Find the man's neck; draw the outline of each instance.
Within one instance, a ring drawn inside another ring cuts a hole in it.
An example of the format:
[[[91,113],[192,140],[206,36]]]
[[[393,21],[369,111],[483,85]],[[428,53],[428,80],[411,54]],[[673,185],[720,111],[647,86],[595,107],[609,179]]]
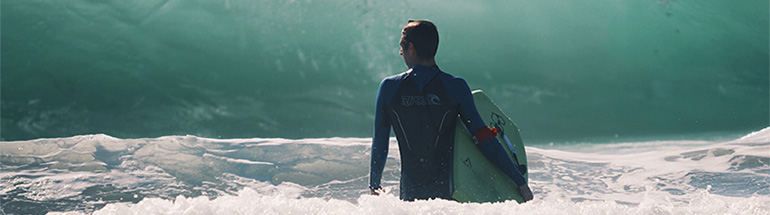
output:
[[[419,61],[414,64],[418,65],[421,65],[426,67],[430,67],[434,65],[436,65],[435,59],[431,58],[433,59],[423,60],[417,60]]]

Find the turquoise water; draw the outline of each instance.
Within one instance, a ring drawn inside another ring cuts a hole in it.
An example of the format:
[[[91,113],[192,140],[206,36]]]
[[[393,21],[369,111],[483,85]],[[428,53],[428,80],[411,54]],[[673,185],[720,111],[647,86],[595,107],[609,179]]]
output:
[[[216,138],[263,138],[370,137],[373,118],[373,104],[380,79],[406,70],[397,50],[400,29],[408,18],[428,18],[436,23],[442,36],[437,61],[444,71],[466,78],[473,89],[484,89],[519,126],[525,142],[574,141],[620,138],[658,139],[662,136],[695,135],[720,131],[740,135],[767,127],[770,118],[768,0],[706,1],[664,0],[623,1],[597,0],[577,3],[558,1],[360,1],[142,0],[132,1],[44,0],[2,0],[1,119],[0,140],[26,140],[44,137],[67,137],[86,134],[105,134],[120,138],[142,138],[172,135],[191,135]]]
[[[0,214],[90,213],[99,214],[429,214],[770,214],[770,155],[770,2],[761,0],[731,1],[707,0],[592,0],[576,3],[565,1],[467,1],[155,0],[113,1],[83,0],[5,0],[1,3],[0,120]],[[483,89],[517,124],[528,147],[530,182],[536,199],[528,203],[463,204],[440,200],[402,202],[396,197],[401,166],[394,138],[382,182],[388,193],[379,197],[366,195],[374,100],[380,79],[406,70],[398,51],[399,32],[407,19],[426,18],[436,22],[442,39],[436,61],[446,72],[464,77],[473,89]]]

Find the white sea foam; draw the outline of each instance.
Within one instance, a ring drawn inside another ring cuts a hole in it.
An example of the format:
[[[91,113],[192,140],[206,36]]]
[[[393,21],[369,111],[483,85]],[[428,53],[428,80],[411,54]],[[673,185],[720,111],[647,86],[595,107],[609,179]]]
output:
[[[370,138],[319,138],[298,140],[267,138],[224,140],[184,136],[132,139],[120,139],[102,135],[93,135],[25,141],[2,142],[2,194],[12,201],[2,210],[18,213],[26,209],[13,208],[16,201],[42,205],[52,201],[59,206],[45,210],[103,214],[344,214],[486,214],[515,213],[538,214],[770,214],[770,151],[769,130],[765,129],[734,140],[723,142],[695,141],[662,141],[527,147],[529,166],[529,182],[537,199],[520,205],[513,202],[478,204],[464,204],[441,200],[403,202],[397,199],[400,167],[397,145],[393,139],[382,182],[388,193],[378,197],[367,195]]]
[[[576,202],[564,200],[536,200],[522,204],[510,201],[498,203],[461,203],[444,200],[433,200],[409,202],[400,201],[393,193],[379,196],[363,195],[355,203],[336,199],[304,198],[300,196],[301,189],[296,188],[297,185],[267,185],[261,190],[247,188],[240,191],[235,195],[228,195],[213,199],[205,197],[187,197],[179,196],[174,199],[146,198],[138,203],[117,203],[108,205],[92,214],[220,214],[224,215],[233,214],[389,214],[539,214],[547,215],[584,214],[737,214],[770,214],[770,198],[764,197],[734,198],[711,194],[704,190],[697,191],[688,203],[680,203],[657,199],[646,195],[641,200],[642,204],[634,205],[620,204],[613,201],[590,201]],[[79,212],[50,213],[51,214],[83,214]]]
[[[275,164],[270,162],[254,161],[243,159],[238,159],[223,157],[206,153],[202,155],[204,156],[202,157],[207,157],[219,159],[224,160],[228,162],[237,163],[249,164],[260,165],[273,165]]]
[[[770,143],[770,127],[763,129],[759,131],[753,132],[736,140],[730,142],[735,143]]]

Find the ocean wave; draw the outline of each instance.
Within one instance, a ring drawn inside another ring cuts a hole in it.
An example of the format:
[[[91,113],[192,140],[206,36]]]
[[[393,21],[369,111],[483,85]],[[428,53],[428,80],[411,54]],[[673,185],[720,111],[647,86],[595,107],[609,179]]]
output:
[[[701,141],[661,141],[544,146],[527,146],[530,171],[530,183],[537,200],[520,206],[510,203],[488,204],[461,204],[437,200],[420,203],[403,203],[397,200],[400,160],[395,139],[391,139],[391,148],[383,178],[383,185],[391,194],[378,198],[366,196],[367,190],[370,138],[333,138],[283,139],[279,138],[215,139],[190,136],[170,136],[155,138],[121,139],[101,134],[19,141],[0,142],[4,209],[8,213],[37,213],[51,211],[70,211],[82,213],[139,213],[150,210],[184,213],[189,210],[236,212],[230,211],[262,212],[263,207],[277,213],[286,212],[342,213],[368,211],[404,212],[381,208],[375,205],[382,204],[416,213],[425,209],[463,213],[477,209],[491,213],[512,210],[550,213],[595,210],[622,213],[661,211],[675,213],[693,211],[709,213],[766,211],[770,185],[769,128],[733,140],[717,142]],[[269,201],[257,209],[252,206],[232,206],[241,202]],[[704,211],[700,210],[707,201],[717,205]],[[44,209],[23,208],[29,204],[36,205]]]

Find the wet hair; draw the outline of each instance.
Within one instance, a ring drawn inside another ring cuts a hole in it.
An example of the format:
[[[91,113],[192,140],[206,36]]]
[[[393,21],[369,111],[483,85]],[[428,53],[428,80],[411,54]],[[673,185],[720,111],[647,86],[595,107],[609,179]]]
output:
[[[409,42],[413,43],[415,49],[418,57],[422,59],[432,59],[435,57],[438,47],[439,38],[436,26],[432,22],[424,20],[409,20],[408,24],[403,28],[400,44],[403,49],[407,50]]]

